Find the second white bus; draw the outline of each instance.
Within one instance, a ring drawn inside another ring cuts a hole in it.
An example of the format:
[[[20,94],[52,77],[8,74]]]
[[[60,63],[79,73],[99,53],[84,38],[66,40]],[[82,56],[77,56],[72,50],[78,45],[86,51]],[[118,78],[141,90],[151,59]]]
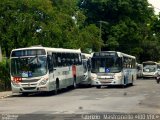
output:
[[[93,53],[92,61],[92,65],[91,76],[93,82],[94,80],[94,84],[92,84],[98,88],[101,88],[101,86],[118,85],[120,85],[125,86],[129,84],[133,85],[133,83],[136,79],[136,58],[133,56],[127,54],[121,53],[123,52],[109,51],[100,51],[102,52],[97,52]]]

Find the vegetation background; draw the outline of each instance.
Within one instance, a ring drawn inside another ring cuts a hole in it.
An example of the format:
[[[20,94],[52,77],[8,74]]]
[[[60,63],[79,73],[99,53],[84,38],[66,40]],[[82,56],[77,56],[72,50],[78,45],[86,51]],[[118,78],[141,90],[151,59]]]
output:
[[[106,50],[114,50],[119,51],[136,56],[139,63],[147,60],[160,61],[160,14],[155,16],[153,7],[149,4],[147,0],[0,0],[0,45],[2,49],[3,57],[9,58],[10,51],[15,48],[26,47],[34,45],[40,45],[48,47],[75,48],[81,48],[82,52],[86,52],[87,53],[95,51]],[[0,64],[0,86],[5,86],[0,88],[7,89],[9,88],[8,80],[9,82],[9,72],[8,59],[4,59]]]

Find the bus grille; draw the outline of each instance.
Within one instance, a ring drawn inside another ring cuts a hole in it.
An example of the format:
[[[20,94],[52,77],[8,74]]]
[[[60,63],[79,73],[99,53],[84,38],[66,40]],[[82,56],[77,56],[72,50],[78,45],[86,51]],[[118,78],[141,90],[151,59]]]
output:
[[[37,88],[35,87],[25,87],[22,89],[27,90],[32,90]]]
[[[41,79],[34,79],[30,80],[22,80],[22,83],[35,82],[39,81]]]
[[[100,79],[98,80],[102,83],[111,83],[113,79]]]

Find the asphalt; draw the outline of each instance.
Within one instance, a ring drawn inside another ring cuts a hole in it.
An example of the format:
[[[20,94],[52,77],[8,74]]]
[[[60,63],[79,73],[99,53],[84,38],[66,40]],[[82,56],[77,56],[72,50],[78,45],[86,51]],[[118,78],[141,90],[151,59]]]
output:
[[[12,95],[12,91],[2,91],[4,92],[0,92],[0,99],[2,99],[8,97]]]

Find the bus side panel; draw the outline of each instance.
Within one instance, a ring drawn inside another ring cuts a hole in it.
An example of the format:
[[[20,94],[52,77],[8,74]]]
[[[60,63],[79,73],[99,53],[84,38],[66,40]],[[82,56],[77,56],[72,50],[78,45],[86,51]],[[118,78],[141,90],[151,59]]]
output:
[[[84,75],[83,70],[83,65],[77,65],[76,68],[76,83],[79,84],[82,82],[83,78],[83,73]]]

